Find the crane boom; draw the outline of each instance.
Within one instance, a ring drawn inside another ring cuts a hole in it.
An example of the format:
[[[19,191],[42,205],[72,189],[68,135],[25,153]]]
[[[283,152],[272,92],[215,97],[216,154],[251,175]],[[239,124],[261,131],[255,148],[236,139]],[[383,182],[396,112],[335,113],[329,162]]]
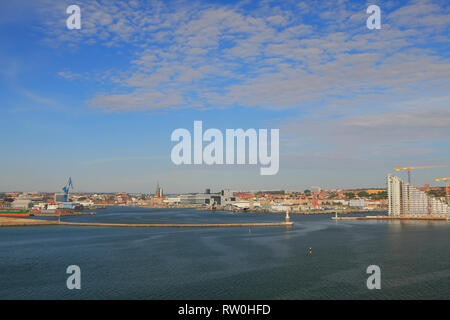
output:
[[[420,166],[402,167],[394,168],[394,170],[398,171],[403,170],[407,170],[408,172],[408,183],[411,184],[411,179],[410,174],[411,170],[416,169],[436,168],[439,168],[450,167],[450,165],[429,165],[427,166]]]
[[[450,165],[432,165],[430,166],[415,166],[399,168],[394,168],[396,171],[403,170],[422,169],[427,168],[437,168],[450,167]]]

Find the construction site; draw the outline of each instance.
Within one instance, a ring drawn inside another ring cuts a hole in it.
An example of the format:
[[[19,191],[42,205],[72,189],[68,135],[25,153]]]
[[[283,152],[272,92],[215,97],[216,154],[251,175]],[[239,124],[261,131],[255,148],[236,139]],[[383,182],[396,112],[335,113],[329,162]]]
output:
[[[387,174],[388,215],[378,216],[350,217],[340,217],[336,216],[331,219],[335,220],[437,220],[450,221],[450,195],[449,184],[450,178],[435,178],[434,181],[445,181],[445,198],[441,198],[435,197],[418,188],[411,183],[411,170],[420,169],[445,168],[450,166],[450,165],[436,165],[434,166],[419,166],[399,168],[393,168],[397,171],[406,170],[408,175],[408,180],[407,182],[397,176],[391,174]]]
[[[388,204],[388,216],[392,217],[407,216],[444,216],[448,217],[450,213],[449,198],[449,185],[448,185],[450,178],[435,178],[435,181],[446,181],[446,195],[445,199],[434,197],[415,187],[411,182],[411,170],[420,169],[426,169],[450,167],[450,165],[436,165],[434,166],[422,166],[399,168],[395,168],[395,171],[406,170],[408,174],[408,180],[407,182],[396,176],[389,174],[387,178]]]

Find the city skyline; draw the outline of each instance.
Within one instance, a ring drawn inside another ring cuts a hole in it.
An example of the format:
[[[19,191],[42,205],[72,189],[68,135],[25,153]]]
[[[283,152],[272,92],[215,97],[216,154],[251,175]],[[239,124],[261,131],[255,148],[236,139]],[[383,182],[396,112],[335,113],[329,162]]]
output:
[[[2,153],[0,160],[0,191],[59,191],[69,176],[74,178],[75,190],[86,192],[110,192],[119,191],[142,193],[153,191],[157,180],[168,193],[198,192],[205,189],[264,190],[303,190],[316,185],[327,189],[342,188],[386,187],[386,175],[396,167],[450,164],[449,51],[448,35],[450,7],[447,1],[374,1],[381,9],[381,30],[369,30],[366,26],[368,1],[322,1],[313,5],[306,2],[206,1],[125,1],[115,4],[98,1],[80,1],[82,16],[81,30],[68,30],[66,8],[70,3],[41,0],[36,1],[17,1],[0,4],[0,36],[4,39],[0,52],[0,78]],[[170,161],[171,133],[178,128],[190,128],[195,120],[203,121],[204,128],[233,129],[263,128],[280,130],[280,162],[278,175],[260,177],[258,165],[206,166],[176,166]],[[412,184],[441,186],[433,179],[450,175],[450,168],[414,170]]]
[[[224,190],[227,190],[238,193],[246,192],[250,193],[269,192],[274,192],[301,193],[308,191],[315,193],[315,189],[327,192],[358,191],[382,189],[387,191],[387,181],[384,186],[369,186],[345,188],[341,187],[308,186],[301,188],[290,189],[286,188],[271,189],[259,188],[248,189],[230,188],[225,188],[218,186],[214,188],[208,186],[204,189],[192,189],[188,191],[178,192],[166,192],[166,189],[160,185],[159,181],[156,181],[156,189],[149,187],[145,192],[130,192],[126,190],[101,191],[89,190],[82,190],[73,186],[72,193],[79,194],[114,194],[123,193],[141,195],[157,195],[158,191],[156,190],[164,190],[164,195],[166,196],[184,194],[207,193],[219,193]],[[54,190],[0,190],[0,194],[16,193],[31,194],[39,193],[52,194],[60,193],[64,188],[58,188]],[[423,185],[416,185],[417,188],[429,188],[446,190],[444,185],[437,183],[431,184],[427,183]],[[393,174],[387,174],[386,179],[390,176]]]

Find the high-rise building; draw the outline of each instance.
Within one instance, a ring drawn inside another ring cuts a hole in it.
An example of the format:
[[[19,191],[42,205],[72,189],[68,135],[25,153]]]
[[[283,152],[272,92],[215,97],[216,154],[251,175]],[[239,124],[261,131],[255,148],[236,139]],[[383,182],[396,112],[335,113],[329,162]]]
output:
[[[388,194],[389,216],[412,215],[450,215],[449,205],[440,200],[429,195],[410,184],[395,176],[389,174],[387,177],[388,190]]]

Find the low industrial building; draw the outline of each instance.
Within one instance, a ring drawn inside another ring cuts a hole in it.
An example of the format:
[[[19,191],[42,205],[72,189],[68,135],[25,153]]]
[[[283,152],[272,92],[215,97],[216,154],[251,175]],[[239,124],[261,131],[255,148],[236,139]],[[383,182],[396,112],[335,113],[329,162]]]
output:
[[[17,199],[12,202],[11,207],[17,209],[22,209],[26,210],[32,208],[33,204],[34,203],[30,200],[26,199]]]
[[[354,199],[349,201],[349,205],[350,207],[363,208],[368,207],[369,203],[369,202],[363,199]]]
[[[207,194],[200,193],[196,194],[183,194],[179,196],[180,201],[180,204],[199,205],[210,205],[214,203],[218,205],[222,204],[221,203],[221,196],[217,194]]]

